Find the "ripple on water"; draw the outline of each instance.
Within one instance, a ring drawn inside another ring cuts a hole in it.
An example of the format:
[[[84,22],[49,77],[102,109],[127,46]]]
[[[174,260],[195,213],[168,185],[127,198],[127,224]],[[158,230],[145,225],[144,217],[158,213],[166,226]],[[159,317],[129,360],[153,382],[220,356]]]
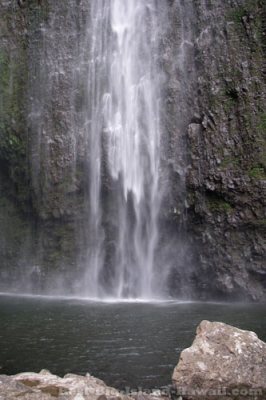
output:
[[[3,367],[2,373],[12,374],[23,371],[37,371],[46,368],[59,375],[63,375],[69,372],[84,374],[88,372],[104,380],[108,384],[119,388],[140,386],[148,388],[170,384],[173,369],[177,362],[182,349],[190,346],[195,336],[195,328],[201,320],[206,319],[226,322],[244,329],[256,331],[262,340],[266,340],[266,317],[264,307],[259,305],[186,303],[151,304],[145,303],[117,303],[109,304],[35,297],[24,297],[0,296],[0,310],[1,332],[0,360]]]

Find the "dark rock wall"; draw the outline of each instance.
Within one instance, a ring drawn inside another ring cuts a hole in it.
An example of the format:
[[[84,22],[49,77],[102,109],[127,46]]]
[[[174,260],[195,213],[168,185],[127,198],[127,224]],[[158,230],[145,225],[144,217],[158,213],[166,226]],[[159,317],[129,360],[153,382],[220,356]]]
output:
[[[196,286],[205,295],[239,298],[265,299],[266,270],[265,259],[266,244],[265,239],[266,220],[265,209],[266,162],[265,153],[266,116],[265,111],[265,50],[266,6],[264,1],[220,1],[193,1],[197,18],[195,30],[195,58],[197,75],[196,108],[196,112],[188,128],[188,141],[189,165],[187,177],[189,230],[195,252],[195,268]]]
[[[161,65],[165,72],[162,153],[163,184],[164,194],[160,223],[162,232],[169,229],[182,254],[173,253],[177,272],[170,278],[173,294],[206,298],[216,298],[265,300],[266,269],[265,262],[265,166],[265,133],[266,125],[265,102],[265,40],[266,13],[264,1],[254,0],[198,0],[188,1],[168,0],[169,14],[161,44],[162,50]],[[0,249],[0,289],[12,281],[22,283],[25,289],[28,281],[33,281],[35,290],[45,289],[45,276],[58,290],[57,276],[67,277],[70,285],[82,258],[86,226],[86,154],[84,142],[85,111],[81,80],[77,65],[88,8],[85,0],[72,0],[68,2],[56,2],[52,0],[27,0],[19,5],[15,0],[0,0],[0,220],[1,226]]]
[[[0,221],[1,225],[0,248],[1,282],[11,279],[14,274],[15,265],[22,267],[26,261],[25,252],[31,251],[31,226],[27,217],[32,207],[31,203],[27,145],[27,125],[25,115],[26,104],[27,58],[24,16],[19,12],[17,3],[3,0],[0,4],[0,41],[1,45],[0,50]]]
[[[81,217],[84,198],[84,177],[81,172],[85,156],[81,146],[82,138],[75,131],[77,115],[79,113],[77,88],[72,84],[80,41],[80,26],[85,24],[84,14],[87,8],[82,8],[82,2],[59,3],[47,0],[28,0],[21,3],[1,0],[0,5],[1,22],[0,29],[0,207],[1,232],[0,243],[1,276],[0,288],[10,287],[27,290],[46,290],[46,279],[49,275],[49,288],[58,290],[58,283],[55,277],[62,276],[72,282],[71,272],[75,273],[76,258],[80,251],[76,228]]]

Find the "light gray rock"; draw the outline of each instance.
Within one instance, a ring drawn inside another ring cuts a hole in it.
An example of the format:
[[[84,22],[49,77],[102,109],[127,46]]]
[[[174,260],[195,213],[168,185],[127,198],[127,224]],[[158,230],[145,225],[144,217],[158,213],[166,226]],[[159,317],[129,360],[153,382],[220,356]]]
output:
[[[85,376],[80,376],[72,374],[68,374],[61,378],[52,374],[48,370],[43,370],[39,373],[23,373],[9,377],[7,376],[0,376],[0,400],[14,400],[18,398],[22,400],[52,400],[56,399],[63,400],[97,400],[98,398],[113,399],[121,399],[119,392],[116,389],[106,386],[104,382],[95,378],[88,374]]]
[[[244,331],[225,324],[216,322],[202,321],[198,328],[196,337],[191,347],[184,350],[181,354],[179,362],[173,373],[173,383],[178,393],[185,399],[228,399],[240,400],[245,399],[266,399],[266,344],[260,340],[254,332]]]
[[[111,387],[106,386],[104,382],[88,374],[81,376],[73,374],[67,374],[62,378],[52,374],[47,370],[43,370],[39,373],[31,373],[33,372],[22,373],[12,376],[0,375],[0,400],[56,400],[54,399],[63,400],[162,400],[166,400],[167,395],[161,397],[161,392],[149,394],[140,392],[132,393],[129,396]]]

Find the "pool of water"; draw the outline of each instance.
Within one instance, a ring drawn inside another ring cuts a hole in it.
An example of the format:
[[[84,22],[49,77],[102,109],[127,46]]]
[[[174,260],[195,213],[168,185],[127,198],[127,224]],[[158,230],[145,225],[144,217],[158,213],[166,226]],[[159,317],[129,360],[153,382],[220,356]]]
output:
[[[99,303],[75,299],[59,299],[1,296],[0,301],[0,373],[7,374],[29,371],[39,372],[43,367],[60,376],[70,372],[81,374],[89,373],[104,380],[107,384],[121,389],[141,387],[146,389],[158,387],[170,384],[173,370],[178,361],[180,352],[192,343],[197,325],[204,319],[225,322],[244,329],[255,331],[262,340],[266,341],[266,320],[265,305],[186,303],[171,302],[150,304],[146,303]]]

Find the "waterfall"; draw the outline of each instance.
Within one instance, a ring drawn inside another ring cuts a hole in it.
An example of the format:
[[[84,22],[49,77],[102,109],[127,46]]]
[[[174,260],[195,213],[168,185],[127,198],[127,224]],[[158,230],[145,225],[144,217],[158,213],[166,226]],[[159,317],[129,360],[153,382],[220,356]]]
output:
[[[189,287],[189,279],[185,230],[186,199],[185,186],[187,167],[185,144],[187,127],[191,118],[190,104],[193,49],[191,30],[193,5],[179,0],[164,2],[156,0],[72,0],[63,3],[48,0],[34,5],[34,18],[29,18],[29,37],[27,41],[27,76],[25,114],[27,129],[31,202],[27,205],[30,211],[26,218],[32,233],[30,239],[32,250],[25,250],[23,268],[17,268],[22,279],[8,278],[3,286],[16,291],[61,295],[70,295],[94,298],[138,298],[147,299],[181,295],[180,287]]]
[[[155,253],[158,242],[158,215],[160,203],[159,183],[160,161],[160,75],[156,59],[158,52],[158,13],[156,0],[137,0],[133,1],[115,0],[95,0],[91,2],[90,18],[80,63],[87,63],[87,116],[85,120],[88,151],[88,178],[89,186],[88,215],[87,272],[85,277],[87,294],[95,296],[110,294],[116,297],[150,297],[154,295]],[[106,180],[113,188],[111,198],[111,212],[102,197]],[[111,240],[106,231],[111,231],[113,244],[109,261],[106,252],[106,243]],[[112,276],[107,285],[104,268],[112,268]],[[112,267],[107,265],[111,258]],[[86,53],[89,46],[89,59]]]
[[[88,166],[87,177],[89,190],[87,204],[87,243],[85,240],[85,245],[87,249],[86,262],[86,271],[84,280],[85,284],[85,293],[90,296],[95,297],[99,297],[102,293],[99,286],[99,275],[104,265],[104,229],[102,225],[101,181],[102,163],[103,105],[103,101],[108,74],[108,31],[110,11],[107,0],[95,0],[91,2],[91,17],[88,21],[86,29],[85,40],[79,66],[83,70],[85,65],[85,75],[83,71],[83,82],[85,94],[84,111],[85,143],[87,150]]]

